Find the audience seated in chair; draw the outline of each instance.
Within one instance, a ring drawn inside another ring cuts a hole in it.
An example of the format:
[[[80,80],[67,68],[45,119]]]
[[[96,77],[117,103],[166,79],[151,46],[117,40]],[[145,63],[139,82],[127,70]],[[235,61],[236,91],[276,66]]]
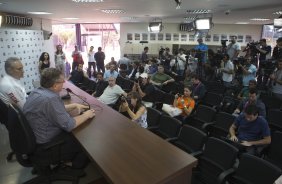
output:
[[[114,64],[110,64],[109,66],[109,70],[106,70],[104,74],[104,80],[107,81],[108,81],[110,77],[112,77],[117,78],[118,74],[118,73],[115,69],[116,65]]]
[[[173,104],[173,106],[178,108],[182,110],[182,111],[181,115],[174,117],[184,122],[188,115],[189,116],[193,110],[195,106],[195,102],[193,98],[191,96],[192,91],[190,87],[185,86],[184,89],[183,95],[179,96],[179,94],[176,94],[175,97]]]
[[[151,83],[157,86],[159,86],[168,85],[166,84],[176,81],[173,78],[168,75],[164,73],[164,67],[161,65],[158,66],[158,70],[151,78]]]
[[[92,95],[95,97],[99,97],[101,96],[108,85],[108,82],[106,81],[104,81],[103,74],[104,73],[98,72],[96,75],[97,80],[95,92]]]
[[[242,148],[248,152],[248,153],[256,155],[259,155],[263,148],[271,143],[270,129],[269,128],[268,123],[263,117],[259,116],[259,110],[256,105],[252,104],[250,104],[245,108],[244,113],[237,117],[231,126],[229,130],[230,136],[230,140],[236,142],[240,148]],[[240,147],[241,144],[244,147]]]
[[[83,82],[84,77],[85,78],[88,78],[88,76],[83,70],[83,64],[78,64],[78,65],[77,69],[73,70],[70,75],[68,79],[68,80],[72,82],[73,84],[78,85]]]
[[[109,77],[108,83],[110,84],[105,88],[103,94],[97,99],[104,103],[108,105],[113,106],[117,101],[121,95],[125,96],[126,98],[127,94],[120,86],[116,84],[116,79],[113,77]]]
[[[21,108],[23,107],[27,96],[24,85],[20,82],[21,77],[22,79],[24,74],[23,65],[20,59],[16,57],[9,57],[5,62],[5,66],[4,64],[6,75],[0,81],[0,97],[6,104],[10,103],[15,104],[19,107]]]
[[[193,75],[192,78],[193,85],[192,86],[192,99],[193,97],[196,102],[197,102],[203,99],[205,95],[206,91],[205,85],[202,83],[197,75]]]
[[[148,102],[154,102],[154,100],[155,96],[154,96],[156,88],[150,83],[150,78],[148,74],[146,73],[144,73],[140,75],[140,78],[138,83],[135,82],[133,87],[132,90],[134,92],[138,92],[141,97],[143,101]]]
[[[132,92],[130,95],[130,105],[124,97],[122,100],[121,104],[119,108],[119,112],[127,112],[132,121],[137,123],[139,125],[144,128],[146,128],[148,127],[147,120],[147,112],[146,108],[144,104],[142,104],[142,100],[140,96],[137,92]]]
[[[249,86],[247,87],[243,87],[239,93],[237,97],[239,100],[243,100],[248,98],[249,96],[249,89],[253,89],[252,88],[256,89],[257,85],[257,84],[256,80],[250,80],[249,82]]]
[[[81,169],[85,167],[89,161],[86,155],[80,146],[74,138],[69,132],[89,119],[95,116],[94,110],[88,109],[88,107],[80,104],[72,104],[64,105],[59,94],[63,87],[63,83],[65,82],[64,77],[60,70],[53,68],[48,68],[43,71],[40,79],[41,87],[38,88],[31,92],[24,106],[23,112],[31,127],[36,139],[37,146],[43,146],[55,140],[58,141],[65,141],[61,146],[60,153],[62,161],[72,161],[72,169]],[[69,112],[76,110],[78,115],[80,112],[85,111],[82,115],[71,117]]]
[[[261,116],[266,117],[266,110],[265,105],[259,98],[258,100],[257,93],[258,93],[256,89],[252,88],[250,89],[249,90],[249,98],[247,99],[242,100],[236,109],[235,108],[234,115],[239,114],[244,111],[244,110],[248,105],[252,104],[256,105],[257,109],[258,107],[259,113],[258,115]]]

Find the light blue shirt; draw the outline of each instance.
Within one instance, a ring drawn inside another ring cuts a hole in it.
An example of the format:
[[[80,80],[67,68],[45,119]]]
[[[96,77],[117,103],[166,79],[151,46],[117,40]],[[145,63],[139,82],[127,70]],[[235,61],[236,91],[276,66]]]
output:
[[[110,70],[106,70],[104,74],[104,80],[107,81],[108,81],[109,77],[112,77],[117,78],[118,74],[118,72],[114,70],[114,71],[111,72]]]
[[[196,51],[199,50],[205,53],[202,53],[202,58],[203,58],[202,62],[206,62],[207,60],[207,53],[206,53],[208,50],[208,46],[206,44],[202,43],[198,45],[194,48]]]
[[[247,86],[249,85],[249,81],[251,80],[255,80],[257,69],[255,65],[251,64],[248,70],[249,74],[245,75],[243,75],[243,86]]]

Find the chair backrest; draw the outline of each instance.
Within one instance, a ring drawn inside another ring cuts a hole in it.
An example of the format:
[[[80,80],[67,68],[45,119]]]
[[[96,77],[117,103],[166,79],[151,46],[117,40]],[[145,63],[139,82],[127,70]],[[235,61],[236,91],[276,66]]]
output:
[[[216,111],[214,108],[203,105],[198,105],[195,111],[196,116],[195,117],[199,120],[203,121],[204,122],[209,122],[213,121],[214,117],[215,117]]]
[[[238,151],[239,150],[235,147],[222,140],[218,139],[219,138],[209,137],[205,145],[205,148],[203,152],[203,157],[207,158],[212,161],[216,163],[224,169],[226,170],[227,169],[231,168],[234,164],[237,157]]]
[[[224,112],[220,112],[216,114],[215,120],[215,124],[211,126],[210,130],[210,134],[213,136],[218,137],[226,137],[228,135],[230,126],[232,125],[236,117],[231,114]]]
[[[178,134],[181,126],[183,124],[180,121],[172,117],[165,115],[161,115],[160,120],[159,131],[166,135],[167,137],[168,138],[177,137]]]
[[[207,91],[207,92],[211,92],[219,94],[224,94],[225,90],[225,86],[221,83],[217,81],[208,81],[210,82],[206,82],[204,83],[206,87]]]
[[[238,169],[237,169],[235,174],[231,179],[231,180],[235,180],[235,182],[230,182],[233,183],[252,184],[273,184],[276,179],[281,175],[281,169],[280,169],[269,162],[258,157],[248,154],[243,154],[241,157]]]
[[[266,160],[270,161],[272,163],[281,169],[282,169],[282,132],[276,131],[272,134],[271,141],[271,143],[268,151],[266,156]]]
[[[273,96],[269,96],[271,95],[261,93],[260,98],[265,105],[265,106],[267,110],[272,109],[279,109],[281,108],[281,104],[282,104],[280,100]]]
[[[169,105],[173,104],[175,97],[175,96],[169,93],[164,92],[163,97],[163,101],[162,102],[166,104],[170,104]]]
[[[8,105],[6,104],[0,99],[0,123],[4,124],[6,127],[6,125],[8,121]]]
[[[219,139],[213,137],[209,137],[205,145],[205,147],[202,156],[200,157],[198,167],[200,171],[198,178],[205,183],[210,184],[218,183],[219,177],[223,172],[229,169],[233,168],[234,165],[237,157],[238,151],[238,149],[231,145]]]
[[[203,146],[206,141],[207,137],[207,134],[200,130],[196,128],[186,125],[184,125],[181,129],[178,138],[178,140],[185,145],[185,149],[190,153],[202,150]]]
[[[222,94],[215,93],[211,92],[207,92],[205,95],[204,99],[202,101],[203,104],[213,107],[218,107],[216,108],[220,107],[220,106],[222,102],[223,98]]]
[[[268,110],[267,119],[268,121],[271,129],[282,131],[282,121],[281,119],[282,115],[282,111],[278,109],[270,109]]]
[[[147,107],[147,119],[148,127],[156,126],[159,125],[160,115],[161,117],[161,112],[153,108],[149,107]]]
[[[17,107],[12,105],[9,105],[8,114],[8,120],[7,127],[9,134],[10,145],[13,151],[17,154],[24,154],[28,155],[34,152],[36,147],[36,141],[34,133],[24,115],[21,110]]]

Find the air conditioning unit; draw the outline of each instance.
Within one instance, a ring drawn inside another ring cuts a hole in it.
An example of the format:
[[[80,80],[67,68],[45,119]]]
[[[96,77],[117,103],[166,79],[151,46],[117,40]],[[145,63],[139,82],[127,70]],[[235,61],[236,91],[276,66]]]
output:
[[[25,26],[32,26],[33,22],[33,19],[29,17],[18,16],[12,15],[5,15],[5,17],[3,21],[5,24],[10,25]]]

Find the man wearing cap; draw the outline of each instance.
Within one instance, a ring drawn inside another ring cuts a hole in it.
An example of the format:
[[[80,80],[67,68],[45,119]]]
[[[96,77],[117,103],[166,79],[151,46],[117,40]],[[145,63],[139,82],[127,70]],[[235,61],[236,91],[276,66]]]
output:
[[[132,91],[134,92],[138,92],[140,96],[141,96],[143,101],[149,102],[153,102],[154,101],[155,87],[150,83],[150,79],[148,74],[147,73],[143,73],[140,75],[141,81],[140,79],[138,83],[134,83],[134,85]]]

